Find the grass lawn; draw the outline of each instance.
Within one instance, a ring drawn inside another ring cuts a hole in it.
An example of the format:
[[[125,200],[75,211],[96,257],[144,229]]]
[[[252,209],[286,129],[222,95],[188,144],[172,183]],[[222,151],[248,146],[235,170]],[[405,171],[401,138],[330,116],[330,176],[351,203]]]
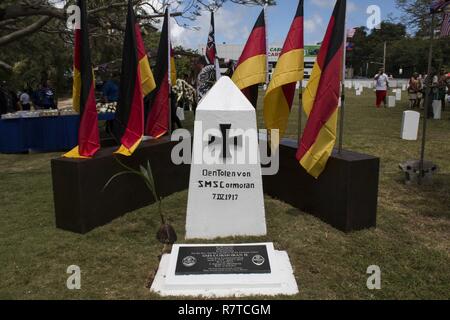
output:
[[[267,241],[274,242],[277,249],[288,251],[300,290],[297,299],[450,299],[450,112],[444,113],[444,120],[430,122],[426,157],[438,164],[439,170],[433,185],[421,187],[404,185],[398,164],[405,160],[419,158],[420,143],[400,140],[401,113],[406,109],[407,101],[392,109],[375,109],[373,93],[367,89],[362,97],[356,97],[353,91],[348,93],[345,127],[345,148],[381,157],[381,171],[379,191],[378,225],[376,229],[347,234],[337,231],[319,220],[281,202],[266,197],[267,237],[227,239],[219,242],[248,242]],[[61,154],[0,155],[0,299],[158,299],[145,287],[149,273],[158,266],[157,255],[162,247],[154,238],[158,226],[157,207],[152,206],[135,211],[85,235],[79,235],[55,229],[50,164],[49,160]],[[179,236],[183,240],[187,196],[187,192],[181,192],[165,200],[164,210],[169,214]],[[82,290],[69,291],[66,287],[67,267],[74,264],[80,266],[82,271]],[[367,276],[366,271],[369,265],[379,265],[382,271],[382,290],[369,291],[366,286]],[[296,137],[296,110],[292,113],[288,136]]]

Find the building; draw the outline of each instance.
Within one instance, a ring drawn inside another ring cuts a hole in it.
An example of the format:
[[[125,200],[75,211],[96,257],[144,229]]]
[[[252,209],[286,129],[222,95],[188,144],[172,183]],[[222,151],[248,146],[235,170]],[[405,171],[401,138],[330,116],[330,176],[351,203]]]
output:
[[[227,61],[231,60],[236,61],[238,60],[243,50],[244,45],[227,44],[217,44],[216,46],[220,60]],[[320,48],[320,45],[305,45],[305,79],[309,79],[311,74],[316,57]],[[281,53],[282,49],[282,45],[277,44],[269,45],[268,51],[269,73],[270,77],[275,67]],[[204,54],[205,47],[199,47],[198,52]]]

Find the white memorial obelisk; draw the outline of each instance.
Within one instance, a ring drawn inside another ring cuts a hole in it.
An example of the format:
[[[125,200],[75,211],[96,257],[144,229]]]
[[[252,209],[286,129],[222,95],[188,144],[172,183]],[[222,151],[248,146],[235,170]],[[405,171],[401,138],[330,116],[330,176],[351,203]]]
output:
[[[194,132],[194,138],[187,211],[186,232],[186,238],[210,239],[235,236],[259,236],[267,234],[266,228],[263,189],[260,161],[256,115],[255,109],[229,77],[223,76],[202,100],[197,108]]]

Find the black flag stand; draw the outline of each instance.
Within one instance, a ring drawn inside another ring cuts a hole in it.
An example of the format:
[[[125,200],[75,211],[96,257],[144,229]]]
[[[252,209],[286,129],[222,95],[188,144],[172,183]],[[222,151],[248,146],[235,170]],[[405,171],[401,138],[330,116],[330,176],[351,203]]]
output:
[[[430,102],[430,98],[432,79],[428,78],[427,80],[428,84],[425,89],[424,110],[424,118],[422,136],[421,154],[420,161],[420,166],[419,168],[420,172],[418,182],[420,186],[425,175],[424,167],[425,155],[426,142],[427,128],[427,122]],[[432,14],[430,32],[431,32],[430,37],[430,44],[428,62],[428,66],[427,77],[431,77],[432,66],[432,62],[434,39],[434,33],[435,15],[434,11]]]

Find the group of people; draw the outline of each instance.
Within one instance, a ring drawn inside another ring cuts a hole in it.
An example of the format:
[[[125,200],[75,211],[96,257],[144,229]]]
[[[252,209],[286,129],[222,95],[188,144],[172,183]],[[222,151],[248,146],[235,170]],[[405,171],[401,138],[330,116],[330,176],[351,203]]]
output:
[[[431,77],[428,77],[424,80],[420,74],[414,73],[409,82],[408,89],[410,104],[410,108],[420,108],[425,93],[425,88],[428,86],[430,89],[430,95],[431,101],[441,101],[442,110],[445,110],[447,102],[446,97],[447,91],[450,91],[450,78],[443,67],[438,74],[434,72],[432,73]]]
[[[408,86],[408,95],[410,103],[410,109],[420,108],[422,103],[422,101],[424,94],[424,83],[422,75],[419,75],[416,71],[411,78],[410,78]]]
[[[29,87],[25,88],[21,92],[16,92],[9,87],[6,82],[0,83],[0,114],[13,113],[19,111],[30,111],[33,107],[35,110],[48,109],[57,109],[57,101],[54,90],[49,81],[45,81],[38,89],[34,90]]]
[[[441,101],[442,110],[445,110],[447,102],[446,99],[447,92],[450,92],[450,78],[448,73],[442,67],[439,73],[434,70],[428,75],[423,78],[422,76],[415,72],[411,78],[410,78],[408,86],[408,95],[411,109],[419,108],[423,108],[423,103],[426,94],[429,94],[429,100],[428,117],[433,117],[433,109],[431,105],[433,101]],[[386,103],[387,93],[389,89],[389,81],[390,79],[383,69],[385,68],[380,68],[378,73],[374,78],[376,85],[376,107],[379,109],[382,103],[386,108]]]

